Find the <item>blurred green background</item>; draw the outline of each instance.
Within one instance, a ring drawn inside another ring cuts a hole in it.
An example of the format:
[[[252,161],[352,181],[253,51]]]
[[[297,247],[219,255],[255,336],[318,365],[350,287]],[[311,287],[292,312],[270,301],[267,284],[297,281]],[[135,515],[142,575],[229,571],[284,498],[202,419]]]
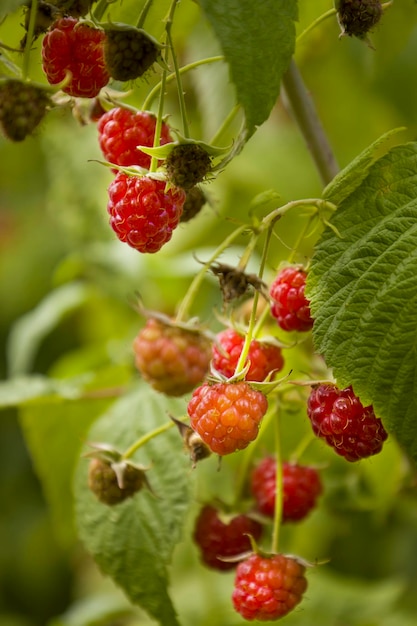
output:
[[[33,137],[18,145],[0,138],[0,376],[45,374],[61,378],[96,376],[109,387],[128,384],[136,379],[132,366],[131,341],[143,323],[130,304],[139,291],[147,308],[173,313],[192,278],[210,252],[233,227],[233,223],[246,220],[252,199],[266,190],[275,190],[284,201],[321,195],[321,181],[283,98],[243,151],[206,189],[211,202],[195,220],[180,226],[170,243],[157,255],[140,255],[117,241],[107,224],[106,191],[113,174],[96,161],[101,160],[95,124],[81,125],[69,109],[51,112]],[[414,483],[406,481],[409,468],[392,441],[378,458],[351,468],[319,447],[311,451],[312,460],[325,459],[326,495],[319,510],[298,527],[284,529],[283,546],[310,559],[332,556],[329,564],[311,571],[307,603],[286,619],[288,624],[332,626],[415,626],[417,610],[417,503]],[[149,624],[147,617],[131,608],[108,580],[104,581],[73,536],[63,538],[54,526],[22,435],[16,409],[1,411],[0,417],[0,626],[63,626]],[[341,167],[389,129],[405,126],[401,141],[415,139],[417,124],[417,4],[412,0],[395,0],[372,37],[375,51],[360,41],[340,37],[335,17],[324,22],[300,42],[295,57]],[[217,624],[233,626],[243,623],[228,606],[232,577],[204,571],[193,548],[185,540],[176,553],[172,592],[185,626]],[[234,94],[224,67],[215,65],[191,73],[184,82],[193,137],[210,140],[233,105]],[[174,31],[182,64],[218,52],[213,36],[191,0],[182,0]],[[267,270],[269,277],[295,241],[304,219],[291,213],[281,221]],[[221,306],[216,280],[206,280],[194,312],[214,328],[219,325],[212,308]],[[299,0],[299,33],[333,4],[328,0]],[[22,37],[22,11],[17,11],[0,25],[0,41],[13,47]],[[290,451],[295,435],[305,427],[301,408],[284,427]],[[157,76],[136,85],[128,100],[139,107]],[[172,125],[180,125],[175,91],[169,89],[166,106]],[[43,83],[38,40],[32,54],[31,77]],[[299,262],[312,253],[314,237],[308,238],[299,253]],[[243,247],[236,246],[221,258],[236,264]],[[126,22],[137,8],[126,2],[120,11]],[[150,13],[150,29],[160,35],[159,15]],[[199,468],[201,483],[213,467]],[[93,410],[101,411],[110,399]]]

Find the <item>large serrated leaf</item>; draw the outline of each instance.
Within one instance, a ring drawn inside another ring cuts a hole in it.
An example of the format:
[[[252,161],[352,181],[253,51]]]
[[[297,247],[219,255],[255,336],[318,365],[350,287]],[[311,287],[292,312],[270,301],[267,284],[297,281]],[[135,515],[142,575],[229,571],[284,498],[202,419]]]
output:
[[[140,606],[165,626],[178,626],[176,614],[167,590],[169,583],[167,569],[174,548],[180,537],[188,505],[189,463],[183,452],[181,440],[176,429],[164,433],[149,441],[135,453],[133,460],[149,467],[148,478],[155,495],[145,489],[126,501],[111,508],[99,502],[87,486],[88,460],[82,457],[76,474],[75,491],[78,524],[81,538],[103,572],[111,577],[125,592],[132,602]],[[145,386],[141,386],[138,390],[122,398],[101,418],[96,422],[88,435],[88,441],[110,443],[122,451],[127,449],[134,441],[168,421],[168,412],[178,415],[184,412],[184,401],[168,399]]]
[[[353,192],[341,204],[331,220],[335,230],[327,229],[317,246],[312,260],[307,289],[315,322],[313,332],[316,348],[325,358],[328,366],[332,368],[339,384],[345,386],[353,383],[354,390],[365,404],[372,404],[389,431],[395,434],[410,456],[417,461],[417,249],[417,143],[413,142],[393,149],[370,167],[368,175]]]
[[[251,0],[200,0],[200,4],[219,41],[226,60],[229,66],[231,79],[236,88],[238,102],[244,108],[246,123],[245,141],[251,136],[257,127],[267,119],[278,97],[281,79],[288,66],[294,51],[295,43],[295,21],[297,17],[297,0],[266,0],[256,3]]]

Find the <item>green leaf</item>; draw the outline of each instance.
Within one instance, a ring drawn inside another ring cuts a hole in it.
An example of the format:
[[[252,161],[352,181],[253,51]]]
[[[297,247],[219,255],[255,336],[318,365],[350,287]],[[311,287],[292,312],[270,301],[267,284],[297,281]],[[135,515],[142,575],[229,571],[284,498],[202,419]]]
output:
[[[56,534],[63,546],[69,546],[75,537],[75,533],[72,488],[73,471],[79,457],[80,451],[86,432],[93,422],[109,405],[109,399],[85,399],[69,402],[56,398],[49,398],[21,407],[20,412],[20,420],[24,436],[32,457],[36,471],[41,481],[43,490],[50,508]]]
[[[242,135],[244,143],[269,116],[279,94],[281,79],[288,66],[294,51],[295,43],[295,21],[297,17],[297,0],[266,0],[256,3],[251,0],[200,0],[200,4],[220,44],[226,60],[229,66],[231,79],[236,88],[238,102],[243,107],[245,114],[245,131]]]
[[[12,378],[8,381],[0,382],[0,409],[8,407],[17,406],[39,398],[50,396],[57,396],[61,398],[74,399],[78,397],[90,378],[88,375],[78,377],[68,381],[53,379],[39,375],[31,376],[19,376]]]
[[[99,502],[87,486],[88,460],[81,458],[76,474],[75,490],[77,516],[80,536],[103,572],[111,577],[125,592],[132,602],[140,606],[165,626],[178,626],[175,610],[167,591],[168,581],[167,565],[170,561],[174,547],[180,538],[188,503],[189,461],[183,451],[182,443],[176,430],[170,430],[150,440],[135,453],[132,460],[150,467],[147,475],[154,494],[145,489],[126,501],[111,508]],[[169,399],[142,385],[138,390],[124,397],[111,407],[108,413],[96,422],[88,435],[88,442],[106,442],[123,451],[132,445],[135,441],[168,421],[168,412],[178,416],[185,411],[184,401]]]
[[[342,203],[331,220],[341,237],[330,229],[325,230],[313,256],[307,288],[314,320],[313,335],[317,351],[324,356],[327,364],[333,371],[339,385],[352,385],[364,404],[371,404],[389,431],[395,435],[411,457],[417,461],[417,270],[417,143],[413,142],[393,149],[370,167],[368,175]]]
[[[395,135],[406,129],[404,128],[397,128],[391,130],[384,134],[368,147],[346,167],[338,173],[330,183],[326,187],[323,192],[323,198],[335,204],[339,204],[355,190],[366,177],[372,164],[387,151],[386,146],[387,142]]]
[[[83,283],[69,283],[58,288],[52,292],[33,310],[20,318],[14,325],[10,333],[8,341],[8,350],[9,372],[13,376],[27,373],[30,369],[37,351],[44,338],[54,329],[64,316],[84,303],[90,291]]]

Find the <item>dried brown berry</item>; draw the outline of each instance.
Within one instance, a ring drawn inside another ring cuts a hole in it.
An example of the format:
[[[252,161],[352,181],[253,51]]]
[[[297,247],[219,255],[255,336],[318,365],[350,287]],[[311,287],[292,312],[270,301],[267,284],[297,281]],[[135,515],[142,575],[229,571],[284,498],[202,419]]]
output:
[[[90,489],[102,503],[112,506],[118,504],[131,497],[145,486],[149,486],[144,470],[128,462],[113,463],[103,458],[95,457],[90,460],[88,475],[88,485]]]
[[[165,163],[166,170],[168,179],[174,186],[189,190],[199,183],[203,181],[211,169],[211,158],[207,151],[200,145],[192,143],[183,143],[175,146],[167,157]]]
[[[40,87],[17,79],[7,79],[0,82],[0,125],[5,135],[12,141],[18,142],[23,140],[34,131],[43,118],[50,103],[50,99],[48,93]]]
[[[353,36],[364,39],[369,31],[378,23],[382,16],[383,10],[381,0],[340,0],[337,9],[337,16],[343,35]]]
[[[142,76],[157,60],[160,54],[160,46],[151,36],[141,29],[126,25],[122,25],[119,27],[113,25],[111,28],[106,28],[105,61],[109,73],[113,79],[123,82],[136,79]]]

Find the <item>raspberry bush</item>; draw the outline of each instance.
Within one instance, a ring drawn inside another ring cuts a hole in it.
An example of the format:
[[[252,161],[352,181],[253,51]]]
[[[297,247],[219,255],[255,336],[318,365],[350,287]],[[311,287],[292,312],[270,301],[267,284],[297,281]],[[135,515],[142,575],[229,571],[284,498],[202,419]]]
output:
[[[108,623],[183,626],[286,620],[292,624],[411,626],[415,620],[413,547],[416,537],[417,394],[414,347],[417,282],[415,259],[417,144],[414,137],[413,44],[417,13],[411,3],[364,1],[250,0],[115,0],[7,0],[0,9],[0,267],[0,336],[5,339],[0,400],[6,419],[0,421],[0,467],[6,483],[0,494],[12,524],[0,523],[2,562],[8,578],[0,577],[0,621],[36,625]],[[33,465],[29,486],[19,483]]]

